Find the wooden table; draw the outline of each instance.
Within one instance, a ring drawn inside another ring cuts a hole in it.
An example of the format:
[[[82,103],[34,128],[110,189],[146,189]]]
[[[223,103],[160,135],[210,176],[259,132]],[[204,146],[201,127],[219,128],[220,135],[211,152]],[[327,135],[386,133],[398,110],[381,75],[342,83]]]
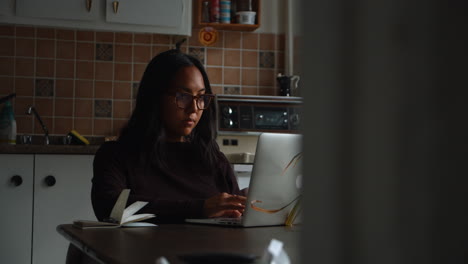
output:
[[[183,262],[177,257],[182,254],[199,253],[234,253],[253,254],[261,257],[265,249],[273,238],[280,240],[284,243],[284,248],[289,256],[292,263],[299,263],[299,237],[300,227],[287,227],[283,226],[271,227],[239,228],[189,224],[167,224],[154,227],[124,228],[96,229],[87,229],[83,230],[76,228],[69,224],[57,226],[58,232],[84,252],[90,256],[105,263],[125,263],[154,264],[156,259],[163,256],[172,264]]]

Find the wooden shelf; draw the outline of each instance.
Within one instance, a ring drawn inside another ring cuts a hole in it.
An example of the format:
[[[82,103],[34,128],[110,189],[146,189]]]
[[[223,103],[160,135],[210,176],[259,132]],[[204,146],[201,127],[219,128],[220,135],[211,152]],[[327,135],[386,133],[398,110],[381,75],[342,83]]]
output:
[[[229,24],[219,23],[208,23],[202,22],[202,3],[207,0],[195,0],[194,17],[194,24],[199,27],[212,27],[218,30],[241,31],[254,31],[260,27],[261,8],[260,10],[261,4],[261,0],[252,0],[252,8],[256,13],[256,19],[255,17],[256,24],[250,25],[252,24],[235,24],[233,23]]]

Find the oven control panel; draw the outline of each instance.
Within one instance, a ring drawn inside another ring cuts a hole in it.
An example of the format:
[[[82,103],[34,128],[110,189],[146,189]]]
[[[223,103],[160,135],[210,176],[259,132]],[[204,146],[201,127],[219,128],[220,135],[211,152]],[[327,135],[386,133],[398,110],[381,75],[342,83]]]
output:
[[[265,97],[255,98],[249,97],[244,100],[240,98],[234,97],[238,100],[228,100],[226,99],[217,101],[218,111],[218,130],[222,132],[286,132],[297,133],[300,127],[300,113],[301,101],[272,100],[277,98]],[[265,99],[260,101],[259,98]]]

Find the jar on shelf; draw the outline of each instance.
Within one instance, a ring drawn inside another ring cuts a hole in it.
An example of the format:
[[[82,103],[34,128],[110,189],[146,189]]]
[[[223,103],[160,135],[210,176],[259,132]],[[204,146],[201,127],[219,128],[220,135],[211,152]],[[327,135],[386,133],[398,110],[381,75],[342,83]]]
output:
[[[202,11],[202,22],[207,23],[211,22],[210,21],[210,10],[209,1],[205,1],[203,2]]]
[[[225,24],[229,24],[231,21],[231,1],[229,0],[220,0],[220,22]]]
[[[219,0],[211,0],[210,17],[210,22],[213,23],[219,23],[220,15],[220,8],[219,4],[220,4]]]

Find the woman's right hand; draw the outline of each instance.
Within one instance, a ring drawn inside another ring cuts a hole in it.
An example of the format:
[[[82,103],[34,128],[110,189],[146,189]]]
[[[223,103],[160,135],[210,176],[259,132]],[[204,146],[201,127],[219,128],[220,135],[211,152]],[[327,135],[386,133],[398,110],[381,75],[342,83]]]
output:
[[[236,218],[241,216],[243,212],[245,207],[246,198],[245,196],[226,194],[228,193],[221,193],[205,200],[204,207],[204,211],[205,217],[231,217]]]

